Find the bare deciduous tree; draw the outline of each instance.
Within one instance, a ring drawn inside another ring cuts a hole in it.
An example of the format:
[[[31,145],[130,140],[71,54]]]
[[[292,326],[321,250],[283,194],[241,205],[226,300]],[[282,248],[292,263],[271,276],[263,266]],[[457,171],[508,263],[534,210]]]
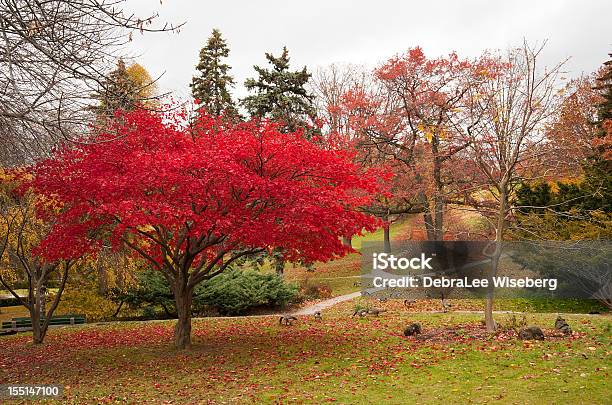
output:
[[[564,61],[549,69],[542,69],[537,63],[544,46],[532,47],[525,43],[522,47],[510,50],[502,64],[503,68],[479,87],[471,89],[468,111],[478,118],[478,124],[465,132],[471,155],[481,173],[482,181],[478,197],[469,199],[468,204],[476,207],[483,216],[489,219],[495,231],[494,250],[491,254],[492,262],[491,278],[496,273],[501,253],[501,245],[508,220],[513,210],[509,200],[521,182],[543,177],[554,171],[557,163],[546,139],[546,128],[559,106],[559,79]],[[492,290],[489,290],[486,303],[485,318],[487,329],[492,332],[495,328]]]
[[[341,135],[350,138],[350,132],[347,118],[340,107],[342,105],[344,94],[356,87],[363,87],[370,77],[362,67],[354,65],[344,65],[332,64],[326,67],[318,69],[313,75],[309,83],[312,92],[315,96],[315,106],[317,110],[317,117],[323,120],[323,125],[326,126],[327,133],[331,135]]]
[[[121,50],[132,38],[134,32],[178,30],[173,26],[153,26],[156,14],[142,19],[122,11],[123,0],[59,0],[39,1],[17,0],[0,0],[0,146],[0,164],[7,166],[22,165],[48,153],[53,146],[66,140],[76,140],[83,137],[90,115],[86,108],[91,102],[90,95],[104,86],[106,73],[114,66]]]

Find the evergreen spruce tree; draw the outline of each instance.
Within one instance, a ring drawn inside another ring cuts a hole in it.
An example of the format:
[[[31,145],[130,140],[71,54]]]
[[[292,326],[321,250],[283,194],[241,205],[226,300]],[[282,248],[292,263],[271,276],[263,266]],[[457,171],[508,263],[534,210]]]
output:
[[[298,71],[291,71],[289,64],[290,60],[287,48],[283,46],[283,51],[281,57],[275,57],[270,53],[266,53],[266,58],[271,67],[270,69],[253,66],[259,77],[245,80],[245,86],[251,94],[242,100],[242,104],[252,117],[266,118],[276,121],[282,125],[281,130],[288,132],[292,132],[302,128],[306,137],[311,138],[316,130],[312,126],[315,117],[314,96],[310,94],[305,87],[311,76],[306,67]],[[270,255],[277,274],[282,276],[285,268],[285,255],[282,249],[275,249]]]
[[[124,61],[120,59],[115,70],[110,73],[103,84],[102,89],[92,97],[99,100],[99,105],[90,108],[95,112],[98,119],[111,118],[116,110],[132,111],[138,103],[139,97],[139,86],[130,75],[127,69]]]
[[[222,59],[228,57],[229,53],[229,49],[219,30],[214,29],[205,46],[200,52],[200,59],[196,69],[199,73],[192,78],[191,88],[193,97],[199,100],[199,106],[209,113],[215,115],[220,115],[224,113],[229,116],[236,116],[237,112],[228,89],[234,85],[234,78],[228,73],[231,68],[228,64],[222,62]]]
[[[612,52],[610,55],[611,59],[605,62],[602,70],[602,74],[597,78],[597,83],[595,89],[598,90],[603,99],[599,104],[597,109],[598,115],[597,124],[601,129],[606,120],[612,120]]]
[[[266,53],[266,58],[271,67],[270,69],[254,66],[259,77],[245,80],[245,86],[252,94],[242,99],[242,104],[251,116],[270,119],[283,123],[284,131],[294,131],[299,128],[305,128],[307,136],[312,136],[311,125],[315,117],[314,96],[309,93],[305,87],[311,75],[304,66],[303,70],[291,71],[289,65],[290,60],[287,48],[284,47],[281,57],[274,57],[271,53]]]
[[[596,137],[600,139],[594,155],[589,158],[583,167],[585,173],[584,188],[586,192],[593,196],[589,200],[596,200],[591,205],[590,209],[598,209],[608,213],[612,213],[612,160],[610,160],[611,151],[610,138],[610,126],[612,122],[612,59],[604,63],[601,74],[597,79],[595,88],[602,97],[602,101],[597,104],[597,119],[595,123],[597,127]],[[608,55],[612,58],[612,53]]]

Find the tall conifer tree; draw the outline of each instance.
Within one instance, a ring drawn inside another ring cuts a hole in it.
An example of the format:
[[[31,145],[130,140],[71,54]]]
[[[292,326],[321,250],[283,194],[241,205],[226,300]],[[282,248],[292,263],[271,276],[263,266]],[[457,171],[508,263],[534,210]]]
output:
[[[234,79],[229,73],[231,67],[222,61],[229,56],[229,49],[219,30],[214,28],[205,47],[201,49],[199,62],[195,69],[199,72],[192,79],[191,87],[193,97],[199,100],[199,106],[211,114],[216,115],[225,114],[229,116],[235,116],[237,112],[230,93],[230,88],[234,86]]]
[[[116,110],[130,111],[134,109],[139,101],[139,86],[130,75],[123,59],[119,59],[117,66],[113,71],[109,73],[101,90],[92,96],[99,101],[99,105],[90,108],[95,112],[98,119],[102,119],[112,117]]]
[[[304,66],[303,70],[291,71],[289,64],[290,60],[287,48],[283,47],[282,55],[278,57],[266,52],[266,58],[271,67],[268,69],[257,66],[253,66],[259,77],[245,80],[245,86],[252,94],[242,99],[242,104],[251,116],[275,120],[284,123],[284,131],[294,131],[298,128],[306,128],[306,135],[312,135],[310,128],[315,117],[316,111],[313,103],[314,97],[305,87],[311,75]]]

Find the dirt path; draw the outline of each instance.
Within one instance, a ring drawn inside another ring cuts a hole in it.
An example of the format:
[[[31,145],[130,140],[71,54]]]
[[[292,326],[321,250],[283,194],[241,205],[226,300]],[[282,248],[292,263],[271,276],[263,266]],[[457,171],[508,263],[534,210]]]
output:
[[[348,301],[361,296],[361,291],[335,297],[304,308],[302,308],[291,314],[296,315],[311,315],[318,311],[321,311],[325,309],[335,305],[341,302]]]

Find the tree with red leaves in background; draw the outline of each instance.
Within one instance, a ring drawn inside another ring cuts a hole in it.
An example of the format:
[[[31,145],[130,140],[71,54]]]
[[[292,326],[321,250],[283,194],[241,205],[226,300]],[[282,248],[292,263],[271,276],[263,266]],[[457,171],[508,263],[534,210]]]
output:
[[[555,161],[565,162],[561,167],[554,167],[553,179],[564,180],[578,177],[582,174],[584,164],[591,157],[597,154],[597,149],[593,142],[597,137],[598,126],[594,125],[597,120],[597,105],[601,100],[601,96],[594,87],[596,83],[597,73],[586,76],[582,76],[572,80],[558,91],[561,101],[553,119],[546,129],[546,137],[551,140],[552,153],[556,154]]]
[[[191,306],[195,286],[221,273],[239,258],[281,247],[289,260],[325,261],[347,254],[351,249],[342,243],[338,236],[360,234],[363,230],[374,230],[378,220],[355,209],[368,204],[378,187],[376,179],[353,163],[350,153],[336,150],[324,150],[304,138],[301,132],[283,134],[276,124],[267,121],[232,124],[214,117],[202,115],[189,125],[185,112],[175,112],[162,114],[139,110],[123,114],[108,130],[98,135],[97,142],[59,150],[52,158],[35,165],[33,185],[38,192],[54,199],[63,208],[54,228],[39,248],[47,258],[69,257],[76,252],[95,251],[108,242],[117,247],[125,245],[144,258],[167,279],[173,291],[178,315],[174,338],[176,347],[183,349],[191,345]]]
[[[467,181],[459,176],[457,171],[448,169],[456,166],[452,160],[459,160],[470,142],[465,140],[471,129],[478,125],[479,118],[467,112],[470,102],[468,95],[490,79],[490,69],[497,67],[497,62],[485,54],[473,60],[463,59],[453,52],[448,57],[428,58],[420,47],[408,49],[405,54],[393,57],[375,71],[376,79],[381,82],[387,93],[386,98],[394,101],[397,105],[395,112],[403,127],[401,131],[385,132],[384,136],[373,139],[378,143],[402,152],[404,160],[420,159],[419,163],[422,167],[419,199],[423,209],[428,240],[442,240],[444,235],[444,218],[446,206],[455,196],[455,187],[462,189]]]
[[[383,88],[379,82],[363,81],[354,86],[343,95],[334,109],[337,116],[341,116],[347,129],[344,136],[345,142],[357,151],[357,159],[363,167],[375,168],[391,175],[389,179],[382,180],[385,185],[385,192],[377,196],[372,203],[363,210],[380,218],[384,221],[383,247],[385,252],[391,253],[389,224],[405,214],[423,212],[423,207],[418,200],[422,190],[419,186],[419,180],[422,175],[414,157],[419,152],[414,144],[389,141],[396,137],[400,138],[405,130],[405,126],[397,100]],[[343,137],[340,131],[338,136]]]

